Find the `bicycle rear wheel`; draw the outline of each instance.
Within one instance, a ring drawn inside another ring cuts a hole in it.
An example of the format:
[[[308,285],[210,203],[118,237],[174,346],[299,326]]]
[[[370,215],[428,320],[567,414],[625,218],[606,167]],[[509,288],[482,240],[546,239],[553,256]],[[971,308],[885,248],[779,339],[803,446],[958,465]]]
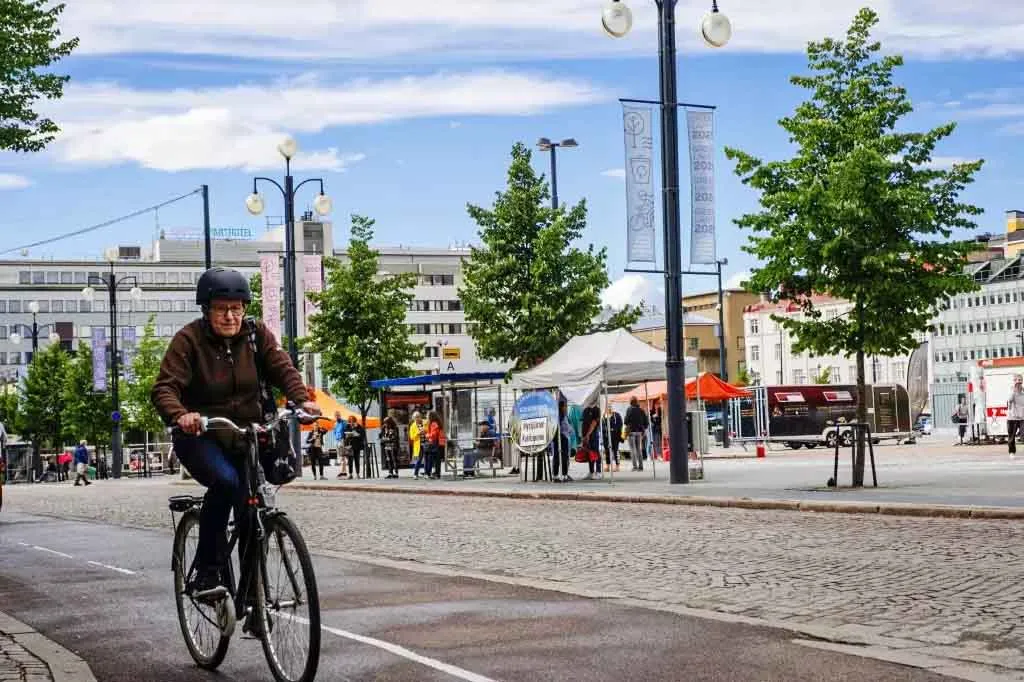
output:
[[[264,597],[262,643],[267,660],[277,682],[310,682],[315,679],[319,662],[321,633],[318,592],[311,558],[304,540],[295,525],[285,515],[276,515],[265,518],[266,547],[261,568]]]
[[[190,510],[182,515],[175,532],[172,561],[175,598],[180,628],[190,654],[198,666],[210,670],[216,669],[223,661],[227,653],[230,637],[224,636],[219,622],[217,607],[195,600],[187,593],[188,573],[193,564],[198,545],[199,515],[197,510]],[[234,608],[228,597],[227,608]]]

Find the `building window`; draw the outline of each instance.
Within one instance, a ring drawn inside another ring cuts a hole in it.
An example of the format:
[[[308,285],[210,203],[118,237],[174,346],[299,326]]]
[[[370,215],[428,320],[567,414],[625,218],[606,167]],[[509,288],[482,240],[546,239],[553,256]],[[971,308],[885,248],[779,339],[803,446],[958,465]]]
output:
[[[461,311],[462,307],[461,300],[456,299],[448,301],[448,311]]]
[[[754,335],[759,334],[759,320],[755,319],[750,319],[750,333]]]
[[[830,378],[830,382],[836,384],[840,383],[841,379],[840,370],[838,367],[831,367]]]
[[[62,284],[69,285],[73,283],[73,273],[66,271],[62,271],[60,274],[60,283]]]
[[[59,283],[59,273],[56,271],[46,271],[46,284],[55,284]]]
[[[463,334],[463,325],[458,323],[455,323],[446,325],[448,329],[447,333],[450,334],[460,335]]]
[[[186,302],[183,300],[175,300],[174,303],[174,308],[175,312],[186,312]]]
[[[805,377],[803,369],[793,369],[793,384],[805,384]]]
[[[430,301],[432,311],[437,312],[444,311],[446,307],[445,305],[445,301],[439,300]]]
[[[172,304],[170,300],[165,299],[161,299],[159,302],[160,312],[170,312],[172,308]]]
[[[741,336],[736,336],[736,350],[745,350],[745,337]]]
[[[153,272],[149,271],[144,271],[142,274],[142,282],[145,284],[153,284]]]
[[[776,378],[776,384],[782,384],[783,380],[783,376],[782,371],[777,371],[775,372]]]
[[[9,300],[8,303],[8,312],[13,313],[21,313],[21,300]]]
[[[68,313],[72,313],[76,312],[78,308],[76,300],[64,300],[64,312]]]
[[[167,283],[167,273],[163,272],[155,272],[155,284],[160,285]]]
[[[757,362],[760,360],[759,345],[752,345],[750,348],[751,362]]]
[[[439,357],[439,347],[435,346],[424,346],[424,358],[435,358]]]
[[[698,350],[699,346],[699,339],[695,338],[688,338],[687,341],[687,346],[688,350],[693,351]]]
[[[31,284],[31,271],[19,271],[19,284],[26,285]]]
[[[92,302],[88,300],[81,300],[79,303],[79,312],[86,313],[91,312]]]
[[[6,365],[7,363],[7,356],[6,352],[0,352],[0,365]]]
[[[146,308],[147,312],[159,312],[159,300],[145,300]]]
[[[50,301],[45,299],[37,301],[39,308],[39,312],[46,313],[50,312]]]
[[[177,272],[168,272],[167,275],[167,284],[177,285],[179,282],[179,276]]]
[[[83,284],[87,283],[87,278],[85,272],[77,271],[73,273],[74,283],[77,284]]]
[[[9,364],[14,365],[21,365],[21,352],[9,352]]]
[[[45,284],[45,271],[32,271],[32,284]]]
[[[52,312],[57,313],[61,313],[64,311],[63,300],[55,300],[51,302],[51,308]]]
[[[781,359],[782,357],[781,343],[776,343],[774,346],[774,355],[775,359]]]

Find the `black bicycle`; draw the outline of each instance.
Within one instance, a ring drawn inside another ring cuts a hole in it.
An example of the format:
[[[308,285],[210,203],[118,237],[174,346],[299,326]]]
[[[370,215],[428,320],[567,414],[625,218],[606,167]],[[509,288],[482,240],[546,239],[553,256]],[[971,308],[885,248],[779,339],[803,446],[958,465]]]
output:
[[[198,593],[191,589],[197,571],[196,554],[202,497],[181,495],[168,498],[173,520],[175,512],[182,514],[175,526],[172,560],[175,598],[181,631],[191,656],[200,667],[211,670],[217,668],[224,659],[238,619],[243,621],[243,632],[260,639],[271,671],[278,682],[313,682],[319,663],[321,633],[318,591],[309,551],[297,527],[275,504],[276,487],[266,482],[259,458],[258,438],[294,412],[303,422],[316,418],[294,409],[282,409],[275,420],[263,425],[253,424],[243,429],[225,417],[203,418],[202,429],[225,428],[244,436],[249,445],[244,472],[248,503],[243,524],[236,517],[228,530],[228,555],[222,587]],[[245,529],[245,538],[240,537],[240,527]],[[245,549],[236,553],[236,545]]]

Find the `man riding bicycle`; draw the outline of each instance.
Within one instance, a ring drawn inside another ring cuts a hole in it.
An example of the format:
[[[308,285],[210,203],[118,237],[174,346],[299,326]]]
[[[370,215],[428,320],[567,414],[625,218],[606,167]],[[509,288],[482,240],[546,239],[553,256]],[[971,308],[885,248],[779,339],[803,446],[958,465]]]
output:
[[[201,416],[225,417],[239,424],[262,423],[260,377],[282,390],[290,400],[312,415],[320,411],[310,400],[299,372],[264,323],[244,320],[246,305],[252,300],[248,281],[240,272],[217,266],[204,272],[197,285],[196,300],[204,316],[186,325],[174,336],[163,359],[158,376],[151,393],[151,401],[166,424],[179,427],[180,431],[173,439],[174,453],[196,481],[207,488],[201,511],[197,557],[198,569],[192,591],[205,592],[222,585],[221,570],[226,561],[226,532],[231,508],[245,508],[246,492],[242,471],[247,445],[236,433],[225,431],[202,432]],[[256,352],[254,354],[247,324],[254,324]]]

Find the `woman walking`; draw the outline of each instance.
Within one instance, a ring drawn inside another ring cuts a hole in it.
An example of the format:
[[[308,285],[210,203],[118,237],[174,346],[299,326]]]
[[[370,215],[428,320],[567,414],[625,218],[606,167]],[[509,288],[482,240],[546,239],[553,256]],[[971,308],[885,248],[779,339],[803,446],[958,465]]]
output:
[[[311,468],[315,479],[318,468],[320,480],[326,480],[324,473],[324,464],[326,458],[323,451],[323,438],[326,430],[321,427],[319,423],[315,423],[307,438],[308,451]]]
[[[428,478],[436,479],[440,479],[441,469],[441,462],[443,455],[445,444],[444,434],[439,413],[435,411],[430,411],[428,415],[426,467]]]
[[[422,415],[419,411],[415,411],[412,416],[413,421],[409,426],[409,436],[411,457],[413,465],[414,478],[418,479],[420,475],[419,473],[424,463],[425,449],[423,443],[425,439],[425,428],[423,424]]]
[[[346,433],[346,438],[348,439],[351,453],[349,457],[349,468],[352,478],[357,478],[360,474],[360,460],[362,452],[365,446],[365,431],[362,425],[358,423],[355,417],[351,415]]]
[[[389,415],[382,422],[379,439],[383,458],[383,463],[387,467],[388,473],[385,478],[392,479],[398,479],[398,466],[399,432],[396,421]]]

